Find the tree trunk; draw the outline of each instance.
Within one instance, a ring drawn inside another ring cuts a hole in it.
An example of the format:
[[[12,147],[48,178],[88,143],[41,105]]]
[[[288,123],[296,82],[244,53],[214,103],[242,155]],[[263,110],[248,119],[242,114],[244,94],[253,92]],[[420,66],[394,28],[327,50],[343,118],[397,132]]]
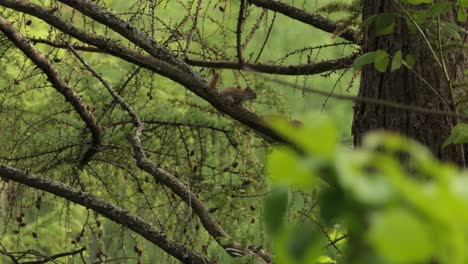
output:
[[[384,73],[378,72],[373,65],[366,65],[362,70],[359,96],[373,98],[446,112],[455,112],[455,107],[452,89],[443,69],[437,62],[427,43],[422,37],[420,33],[411,34],[403,19],[397,19],[395,30],[392,34],[376,37],[374,25],[367,27],[364,37],[364,52],[374,51],[380,49],[387,51],[389,55],[394,55],[396,51],[401,50],[404,58],[409,53],[417,60],[411,71],[404,67],[391,73],[389,69]],[[443,160],[451,161],[460,165],[465,165],[463,145],[451,146],[442,151],[441,146],[450,133],[450,130],[459,122],[456,118],[412,112],[383,106],[363,103],[356,103],[352,130],[355,145],[361,145],[362,136],[370,130],[383,129],[400,133],[416,140],[427,146],[438,157]],[[451,52],[449,58],[444,52],[444,59],[447,63],[448,73],[453,80],[460,80],[467,77],[463,74],[463,69],[468,67],[468,55],[460,48],[455,51]],[[391,0],[363,0],[363,20],[374,14],[397,12],[402,10]],[[434,47],[436,53],[440,58],[438,49]]]

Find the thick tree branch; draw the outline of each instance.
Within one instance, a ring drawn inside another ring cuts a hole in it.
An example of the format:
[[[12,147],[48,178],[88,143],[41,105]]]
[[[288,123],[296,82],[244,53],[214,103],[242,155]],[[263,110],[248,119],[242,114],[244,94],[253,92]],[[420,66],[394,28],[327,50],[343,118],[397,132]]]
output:
[[[128,138],[134,149],[134,154],[138,167],[153,176],[155,180],[166,186],[170,189],[188,205],[195,213],[199,218],[201,223],[208,232],[218,243],[221,246],[232,256],[237,257],[249,254],[258,254],[259,257],[267,263],[271,263],[271,257],[264,251],[254,253],[247,249],[242,248],[241,244],[234,242],[226,243],[230,237],[212,217],[208,209],[202,201],[187,186],[176,177],[167,172],[161,168],[154,162],[148,159],[145,154],[140,139],[142,128],[137,128],[137,132]]]
[[[337,59],[299,65],[283,65],[259,63],[252,63],[244,62],[244,67],[241,67],[238,62],[224,61],[219,61],[199,60],[186,58],[185,61],[188,65],[200,67],[220,69],[228,69],[239,70],[246,69],[261,73],[285,75],[313,75],[335,70],[349,68],[352,64],[357,55],[349,56]],[[34,43],[39,43],[58,48],[66,49],[68,45],[44,39],[29,39]],[[104,53],[106,52],[98,48],[80,45],[71,45],[75,50],[99,53]]]
[[[127,21],[122,19],[108,10],[100,7],[90,0],[57,0],[79,11],[89,17],[110,28],[136,45],[140,47],[157,59],[173,65],[182,72],[189,73],[195,77],[202,78],[196,72],[175,54],[159,43],[147,34],[134,27],[134,25]]]
[[[13,27],[13,25],[4,18],[0,16],[0,29],[11,42],[17,47],[35,64],[45,73],[48,78],[48,80],[56,90],[64,96],[66,101],[69,102],[85,123],[92,135],[93,140],[92,145],[85,153],[80,162],[80,167],[82,167],[88,163],[91,159],[99,150],[102,144],[102,140],[103,130],[96,118],[89,109],[89,108],[67,83],[60,79],[59,74],[53,65],[33,46],[30,43],[22,34]]]
[[[203,226],[208,232],[227,252],[233,256],[241,256],[250,253],[254,253],[248,250],[244,250],[239,243],[231,243],[227,244],[222,242],[230,237],[212,217],[208,209],[205,205],[181,180],[162,169],[155,163],[146,158],[140,139],[140,135],[144,128],[144,125],[134,110],[123,98],[118,95],[107,81],[98,73],[74,50],[72,46],[68,45],[69,49],[78,59],[105,87],[114,99],[130,116],[136,128],[135,136],[130,138],[130,142],[134,149],[137,166],[152,175],[156,181],[169,188],[189,206],[190,206],[195,213],[199,218]],[[271,262],[269,255],[262,252],[261,258]]]
[[[279,1],[273,0],[249,0],[250,3],[260,7],[268,9],[282,14],[291,18],[302,22],[310,25],[318,29],[331,33],[335,33],[338,28],[336,24],[332,21],[317,14],[311,14],[304,10],[300,9]],[[339,32],[338,36],[357,44],[359,44],[358,34],[355,30],[348,29],[342,32]]]
[[[197,73],[189,66],[182,61],[182,64],[179,59],[166,54],[175,64],[170,64],[166,61],[160,60],[148,55],[138,53],[134,51],[116,43],[108,38],[87,32],[80,29],[58,16],[51,10],[47,10],[37,5],[24,1],[4,0],[0,0],[0,5],[40,18],[49,24],[85,43],[95,46],[102,50],[115,56],[158,73],[182,85],[195,94],[209,102],[214,108],[262,134],[274,141],[289,143],[286,139],[267,126],[259,116],[237,105],[227,105],[217,93],[209,89],[207,80]],[[158,55],[161,49],[149,49],[154,55]],[[146,39],[144,45],[138,42],[138,44],[147,48],[151,48]]]
[[[156,245],[169,254],[184,263],[201,264],[213,263],[204,257],[192,251],[188,248],[167,237],[165,233],[157,230],[151,225],[140,218],[123,209],[108,203],[88,193],[81,191],[59,182],[53,181],[51,179],[25,172],[15,168],[9,167],[4,165],[0,165],[0,177],[9,180],[23,184],[33,188],[54,194],[67,200],[76,203],[93,210],[111,220],[137,233]]]
[[[232,69],[239,69],[237,70],[245,69],[257,72],[272,74],[287,75],[310,75],[347,68],[351,66],[357,54],[337,59],[299,65],[277,65],[273,64],[251,63],[244,62],[242,67],[238,62],[220,61],[210,61],[186,59],[186,62],[191,65],[195,66],[211,68]]]

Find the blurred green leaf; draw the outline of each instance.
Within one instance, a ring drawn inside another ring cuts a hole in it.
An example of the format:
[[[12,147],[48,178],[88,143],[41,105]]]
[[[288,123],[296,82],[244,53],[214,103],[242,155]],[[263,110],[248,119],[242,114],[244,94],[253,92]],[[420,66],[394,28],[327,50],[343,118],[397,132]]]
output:
[[[290,122],[284,119],[277,118],[267,119],[267,121],[271,127],[293,142],[303,147],[303,149],[313,155],[318,155],[324,157],[331,157],[334,153],[336,149],[337,133],[334,123],[329,117],[316,113],[312,113],[306,118],[304,125],[299,129]]]
[[[372,164],[376,161],[372,160],[372,156],[364,152],[353,152],[344,150],[337,157],[337,165],[340,185],[346,190],[358,201],[364,204],[371,205],[382,205],[388,202],[394,194],[394,190],[388,182],[383,174],[376,167],[372,167]],[[349,159],[350,155],[352,155],[354,159]]]
[[[314,223],[307,221],[295,226],[286,232],[285,232],[275,241],[276,263],[281,264],[302,264],[317,263],[319,259],[324,253],[324,249],[326,245],[326,240],[320,228]]]
[[[268,195],[265,200],[265,221],[266,227],[268,234],[274,236],[278,234],[281,230],[284,222],[284,218],[286,215],[289,199],[289,193],[287,188],[281,187],[274,187]]]
[[[306,159],[303,157],[299,157],[296,152],[288,148],[281,147],[272,151],[268,159],[267,165],[269,173],[274,183],[308,189],[314,186],[317,178],[316,171],[316,167],[321,165],[315,161],[317,160],[310,159]]]
[[[390,34],[394,31],[395,25],[395,18],[393,14],[381,14],[383,15],[379,15],[376,21],[376,34],[377,36],[381,36]]]
[[[401,208],[394,208],[375,214],[371,220],[371,225],[368,236],[369,241],[376,251],[391,263],[406,263],[429,262],[434,250],[430,228],[419,218],[408,211]]]

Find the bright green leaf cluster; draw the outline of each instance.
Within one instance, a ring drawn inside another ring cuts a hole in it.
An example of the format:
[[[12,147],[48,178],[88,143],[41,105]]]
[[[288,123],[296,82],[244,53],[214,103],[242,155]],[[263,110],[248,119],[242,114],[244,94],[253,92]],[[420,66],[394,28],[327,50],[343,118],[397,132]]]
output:
[[[403,18],[409,31],[414,34],[426,34],[431,39],[441,38],[441,41],[446,42],[454,41],[459,42],[463,41],[461,33],[467,33],[466,29],[456,23],[437,19],[442,16],[446,15],[456,7],[457,12],[458,22],[466,22],[468,17],[467,12],[468,4],[468,0],[459,0],[455,3],[448,1],[440,1],[434,4],[432,0],[401,0],[402,4],[413,5],[420,5],[424,4],[428,6],[423,8],[419,6],[413,9],[405,7],[401,12],[375,14],[365,19],[360,26],[361,29],[373,25],[373,30],[375,30],[375,36],[379,37],[391,34],[395,31],[397,19]],[[374,64],[375,69],[380,72],[386,72],[390,63],[391,56],[385,50],[377,50],[363,54],[354,61],[354,68],[359,69],[365,65],[370,64]],[[405,59],[403,60],[401,49],[394,54],[391,66],[391,71],[397,70],[403,65],[410,69],[415,65],[415,59],[411,54],[407,54]]]
[[[391,56],[384,50],[378,50],[374,52],[369,52],[362,55],[355,60],[353,65],[355,69],[359,69],[368,64],[374,64],[374,67],[380,72],[386,72],[390,63]],[[403,54],[401,50],[400,50],[395,53],[392,59],[391,70],[392,71],[399,69],[403,65],[410,69],[414,66],[415,62],[415,58],[411,54],[407,54],[403,61]]]

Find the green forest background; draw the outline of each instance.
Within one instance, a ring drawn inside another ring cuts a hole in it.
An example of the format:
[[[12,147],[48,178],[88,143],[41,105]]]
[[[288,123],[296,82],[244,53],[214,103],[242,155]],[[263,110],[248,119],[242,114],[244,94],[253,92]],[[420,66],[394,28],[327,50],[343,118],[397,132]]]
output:
[[[368,235],[376,253],[365,259],[370,263],[420,263],[442,248],[447,249],[445,261],[465,263],[466,228],[467,212],[465,181],[466,172],[436,160],[423,147],[409,140],[380,132],[369,137],[361,150],[352,150],[351,126],[353,117],[353,101],[334,99],[333,94],[356,95],[359,84],[359,70],[349,69],[308,76],[282,76],[281,80],[296,84],[295,88],[272,81],[276,76],[230,70],[218,70],[222,77],[219,87],[253,87],[258,99],[246,103],[245,107],[266,118],[273,128],[305,149],[304,157],[285,147],[272,146],[248,128],[214,110],[210,105],[178,84],[149,71],[100,52],[80,52],[81,56],[113,86],[146,124],[142,140],[149,157],[188,185],[210,209],[213,216],[231,236],[245,248],[272,249],[280,263],[338,263],[346,246],[348,229],[342,224],[372,214],[378,224]],[[109,148],[103,151],[84,170],[77,169],[76,160],[85,139],[82,121],[58,93],[49,87],[47,79],[34,64],[0,38],[0,132],[0,159],[6,163],[75,186],[86,186],[86,191],[127,210],[165,231],[174,239],[221,263],[255,263],[253,255],[233,259],[205,232],[193,212],[168,189],[159,185],[145,172],[137,169],[126,137],[135,129],[126,112],[114,103],[112,97],[69,51],[44,45],[41,40],[54,39],[70,41],[69,37],[54,30],[36,18],[4,9],[3,13],[51,60],[63,78],[83,100],[97,106],[93,111],[106,129],[104,137]],[[152,243],[90,210],[47,193],[18,184],[10,184],[0,197],[2,205],[0,243],[3,250],[50,255],[87,246],[83,254],[61,259],[62,263],[163,263],[178,263]],[[332,59],[355,53],[359,48],[339,38],[278,14],[260,61],[267,63],[297,64]],[[236,1],[206,1],[199,26],[203,35],[198,37],[229,58],[236,57],[236,29],[238,8]],[[138,16],[131,12],[146,7],[130,1],[106,0],[106,7],[144,29],[161,43],[178,35],[152,29],[150,25],[172,25],[184,19],[186,0],[166,1],[159,5],[157,17]],[[343,25],[358,29],[360,21],[356,16],[360,1],[339,2],[341,6],[354,8],[342,11],[331,1],[291,1],[286,1],[310,11],[329,6],[321,12]],[[60,10],[62,17],[128,46],[127,40],[66,7]],[[400,177],[409,172],[399,166],[394,154],[401,150],[407,152],[417,165],[412,172],[434,179],[434,185]],[[243,54],[248,58],[256,57],[269,30],[269,23],[262,23]],[[338,190],[323,191],[323,171],[342,184]],[[244,26],[247,34],[263,10],[250,8]],[[189,54],[194,57],[203,55],[204,49],[195,40]],[[424,243],[431,230],[440,241],[437,247]],[[209,81],[215,71],[195,67]],[[299,120],[305,125],[299,130],[283,120]],[[402,243],[391,235],[406,235],[414,239]],[[379,143],[388,148],[390,154],[375,151]],[[179,28],[180,32],[190,32],[191,22]],[[180,49],[177,42],[169,42],[168,47],[175,50]],[[0,254],[0,262],[8,263],[10,257]],[[419,202],[429,198],[435,208]],[[52,1],[30,1],[47,6]],[[271,22],[274,15],[268,12],[266,21]],[[406,223],[391,229],[395,223]],[[355,242],[356,252],[361,245]],[[338,220],[341,215],[346,221]]]

